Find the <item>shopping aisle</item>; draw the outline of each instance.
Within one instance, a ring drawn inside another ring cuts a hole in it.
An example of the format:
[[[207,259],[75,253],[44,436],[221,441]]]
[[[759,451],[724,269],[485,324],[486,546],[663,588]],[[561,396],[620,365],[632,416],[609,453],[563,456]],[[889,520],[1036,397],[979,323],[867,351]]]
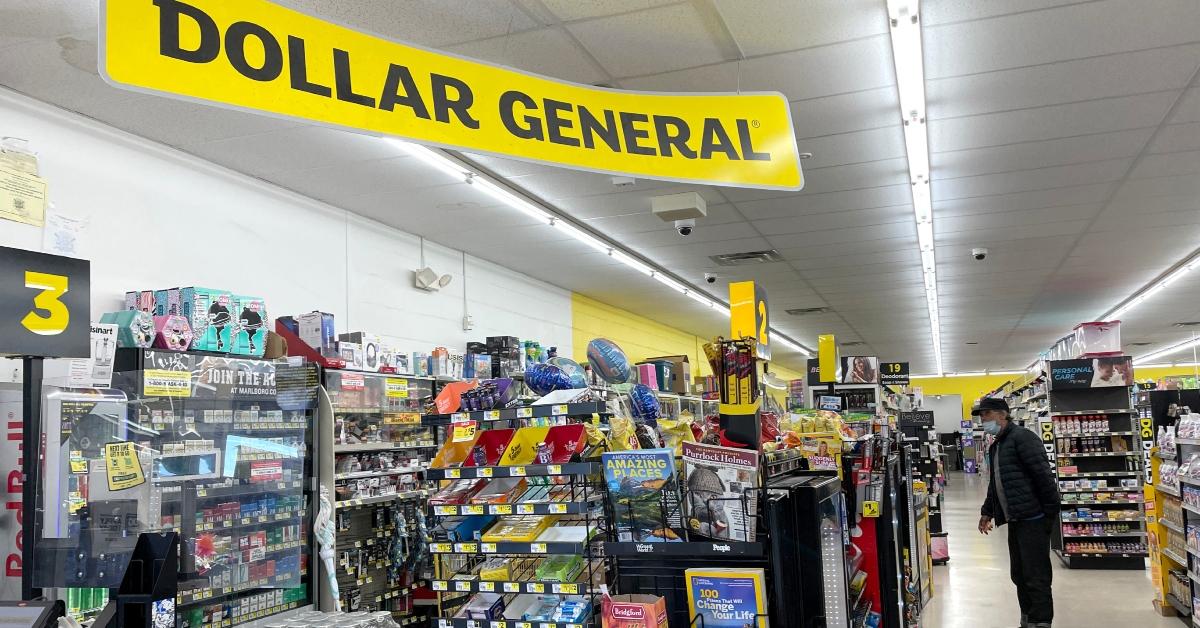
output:
[[[986,492],[986,480],[980,476],[952,473],[946,488],[943,518],[945,529],[949,532],[950,560],[946,565],[934,566],[935,590],[933,599],[923,612],[923,628],[1014,628],[1020,623],[1015,589],[1010,580],[1007,553],[1007,527],[1002,527],[986,537],[978,533],[979,510]],[[1183,627],[1179,619],[1159,617],[1152,608],[1152,588],[1148,568],[1142,571],[1068,570],[1054,556],[1054,595],[1056,611],[1054,626],[1061,628],[1079,628],[1097,626],[1136,626],[1140,628]]]

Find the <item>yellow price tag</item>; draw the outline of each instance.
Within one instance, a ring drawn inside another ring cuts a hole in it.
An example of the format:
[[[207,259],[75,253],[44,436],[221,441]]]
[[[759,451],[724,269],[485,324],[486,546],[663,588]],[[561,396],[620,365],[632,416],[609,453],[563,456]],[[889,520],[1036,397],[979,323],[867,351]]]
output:
[[[863,516],[869,518],[879,518],[881,511],[880,506],[880,502],[876,501],[863,501]]]
[[[543,554],[547,553],[547,547],[546,543],[531,543],[530,548],[531,553],[539,554]]]
[[[391,425],[419,425],[421,422],[421,415],[418,413],[390,413],[384,416],[384,424]]]
[[[496,421],[501,419],[501,411],[496,410],[486,412],[486,420],[491,421]]]
[[[529,514],[535,514],[535,507],[531,504],[517,504],[517,510],[518,514],[524,515]]]
[[[535,583],[537,582],[528,584],[530,594],[531,593],[535,593],[540,594],[545,592],[545,585],[541,583]]]
[[[567,511],[567,504],[549,504],[549,512],[552,514],[565,514]]]
[[[479,547],[477,543],[459,543],[454,546],[456,552],[467,553],[479,553]]]
[[[70,472],[73,474],[84,474],[88,472],[88,464],[87,460],[80,460],[72,459],[70,462]]]
[[[391,398],[401,398],[405,399],[409,397],[409,389],[408,380],[397,378],[387,378],[385,383],[386,397]]]
[[[559,584],[554,586],[554,593],[571,594],[579,594],[579,585],[575,583],[566,583],[564,584]]]
[[[482,581],[479,583],[478,590],[481,592],[495,592],[495,583],[488,581]]]
[[[447,469],[445,473],[445,477],[449,479],[460,479],[462,475],[460,469]]]
[[[467,581],[456,581],[455,586],[455,590],[459,592],[469,592],[471,589],[471,583]]]
[[[481,543],[481,553],[497,553],[497,545],[494,543]]]
[[[449,553],[453,551],[453,545],[450,543],[434,543],[430,545],[432,552],[437,553]]]
[[[503,589],[505,593],[516,593],[520,592],[520,583],[512,582],[503,582]]]
[[[552,406],[551,413],[556,416],[561,416],[565,415],[569,413],[569,406],[566,404],[561,404]]]
[[[467,515],[484,515],[484,506],[480,505],[469,505],[462,507],[462,514]]]
[[[472,421],[461,423],[457,423],[453,424],[452,442],[464,442],[474,440],[476,435],[477,423]]]
[[[547,470],[548,474],[553,475],[562,475],[562,465],[548,465]]]
[[[513,506],[506,504],[504,505],[493,505],[489,507],[489,514],[498,515],[511,515],[513,512]]]
[[[518,408],[516,414],[518,418],[532,418],[533,414],[533,409],[528,407],[523,408]]]
[[[509,468],[509,473],[511,477],[522,477],[526,476],[526,468],[523,466],[515,466]]]
[[[482,478],[489,478],[493,477],[493,468],[482,467],[477,469],[477,477]]]
[[[432,581],[431,586],[432,590],[437,591],[448,591],[448,583],[445,581]]]

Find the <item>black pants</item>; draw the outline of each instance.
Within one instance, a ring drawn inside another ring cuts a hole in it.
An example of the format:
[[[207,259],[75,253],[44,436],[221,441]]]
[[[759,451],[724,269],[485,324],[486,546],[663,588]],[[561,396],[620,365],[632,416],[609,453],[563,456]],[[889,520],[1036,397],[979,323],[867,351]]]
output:
[[[1052,568],[1050,554],[1050,525],[1054,522],[1049,516],[1037,520],[1009,522],[1008,540],[1011,568],[1011,578],[1017,589],[1019,603],[1022,615],[1027,617],[1030,623],[1051,623],[1053,618],[1052,579]]]

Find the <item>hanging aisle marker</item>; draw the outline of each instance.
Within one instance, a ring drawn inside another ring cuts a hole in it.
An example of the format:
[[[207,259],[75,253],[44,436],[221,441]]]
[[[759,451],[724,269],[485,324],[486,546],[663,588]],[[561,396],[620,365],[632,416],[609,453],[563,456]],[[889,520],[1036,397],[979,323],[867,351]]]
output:
[[[684,94],[618,91],[566,82],[382,39],[339,26],[263,0],[103,0],[101,8],[101,75],[114,85],[139,91],[170,95],[413,141],[598,172],[677,181],[799,191],[803,182],[788,101],[780,93]]]

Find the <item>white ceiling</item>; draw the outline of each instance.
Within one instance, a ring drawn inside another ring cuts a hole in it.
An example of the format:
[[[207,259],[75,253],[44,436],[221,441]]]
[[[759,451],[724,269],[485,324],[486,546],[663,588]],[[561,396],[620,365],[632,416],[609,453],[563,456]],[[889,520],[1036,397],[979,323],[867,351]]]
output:
[[[884,0],[292,0],[296,8],[371,32],[561,78],[628,89],[675,91],[774,90],[790,98],[800,151],[814,153],[805,163],[806,188],[799,193],[644,182],[618,189],[604,176],[478,155],[464,157],[698,285],[710,270],[726,280],[755,278],[767,285],[775,327],[811,346],[820,332],[867,344],[852,350],[912,362],[915,373],[934,369]],[[1076,323],[1097,317],[1200,247],[1200,3],[1195,0],[927,0],[922,3],[935,226],[946,367],[955,371],[1020,368]],[[40,99],[557,284],[704,335],[721,332],[724,320],[531,221],[374,138],[118,90],[105,85],[95,73],[95,0],[8,0],[0,6],[0,84]],[[1170,324],[1200,318],[1200,276],[1126,315],[1125,341],[1152,343],[1137,354],[1191,334]],[[650,195],[696,190],[709,202],[710,215],[686,241],[648,213]],[[707,256],[769,248],[777,249],[786,261],[749,269],[717,268]],[[783,310],[821,306],[830,313],[792,317]],[[985,262],[971,260],[970,249],[981,245],[992,251]]]

